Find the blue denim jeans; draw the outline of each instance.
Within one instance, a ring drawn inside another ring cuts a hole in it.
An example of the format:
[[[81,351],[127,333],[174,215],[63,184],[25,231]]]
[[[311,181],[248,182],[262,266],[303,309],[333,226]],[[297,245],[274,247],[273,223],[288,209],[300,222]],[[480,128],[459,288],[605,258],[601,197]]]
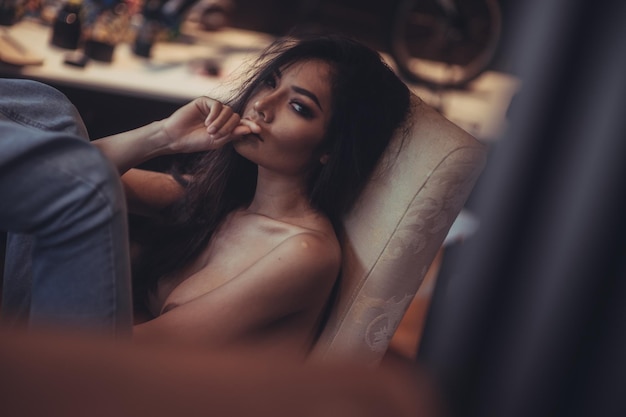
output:
[[[125,337],[131,335],[132,317],[127,221],[123,191],[116,169],[88,140],[87,132],[77,111],[64,95],[51,87],[33,81],[0,79],[0,228],[8,231],[2,303],[4,324],[27,322],[31,326],[68,326]]]

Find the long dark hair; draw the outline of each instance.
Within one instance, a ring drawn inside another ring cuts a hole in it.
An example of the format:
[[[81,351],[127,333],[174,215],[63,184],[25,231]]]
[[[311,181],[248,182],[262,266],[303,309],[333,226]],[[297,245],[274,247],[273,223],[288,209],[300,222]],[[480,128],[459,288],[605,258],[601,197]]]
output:
[[[340,227],[341,218],[351,208],[395,132],[407,115],[410,104],[410,93],[406,86],[376,52],[358,42],[343,36],[326,35],[309,38],[286,38],[278,40],[261,54],[242,86],[229,102],[234,111],[241,114],[249,99],[268,78],[292,64],[312,59],[322,60],[330,64],[332,80],[331,93],[332,113],[323,145],[330,156],[327,163],[319,165],[309,177],[308,189],[311,206],[327,216],[336,228]],[[228,145],[218,150],[209,152],[196,159],[192,167],[187,167],[193,178],[187,186],[186,197],[169,211],[169,222],[158,235],[150,238],[151,246],[134,272],[134,278],[142,283],[136,290],[153,288],[158,278],[178,269],[199,255],[227,214],[238,208],[247,206],[252,200],[256,186],[257,166],[234,152],[233,147]]]

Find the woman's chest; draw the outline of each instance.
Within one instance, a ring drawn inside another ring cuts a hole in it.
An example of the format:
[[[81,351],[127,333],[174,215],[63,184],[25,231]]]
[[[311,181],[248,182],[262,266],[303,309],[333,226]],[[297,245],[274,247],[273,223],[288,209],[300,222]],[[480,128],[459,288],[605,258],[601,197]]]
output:
[[[188,302],[225,284],[253,266],[289,237],[302,232],[301,228],[261,217],[245,216],[239,216],[228,220],[218,230],[209,243],[205,250],[192,262],[176,274],[161,280],[151,306],[152,311],[162,313],[169,309]]]

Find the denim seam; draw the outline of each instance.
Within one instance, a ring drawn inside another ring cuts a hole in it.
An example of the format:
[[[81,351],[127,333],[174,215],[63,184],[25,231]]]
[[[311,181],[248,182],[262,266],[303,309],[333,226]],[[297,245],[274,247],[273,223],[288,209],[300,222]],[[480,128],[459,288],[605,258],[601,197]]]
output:
[[[50,130],[48,126],[37,122],[18,113],[9,109],[4,109],[0,107],[0,111],[4,116],[13,121],[24,126],[32,127],[48,131]]]

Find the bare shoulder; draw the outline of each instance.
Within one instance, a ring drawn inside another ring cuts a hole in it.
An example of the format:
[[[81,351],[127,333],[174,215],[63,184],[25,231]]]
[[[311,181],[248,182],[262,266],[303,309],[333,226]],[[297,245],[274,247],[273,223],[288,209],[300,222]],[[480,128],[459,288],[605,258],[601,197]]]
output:
[[[335,235],[316,231],[308,230],[296,234],[290,237],[283,242],[278,249],[281,253],[293,255],[301,264],[311,267],[315,270],[321,269],[328,270],[328,268],[338,269],[341,263],[341,251],[339,243]]]
[[[341,249],[336,238],[321,233],[307,231],[293,235],[286,239],[265,258],[269,261],[267,272],[271,269],[274,283],[273,288],[283,294],[280,299],[295,301],[299,300],[294,308],[301,309],[304,305],[317,306],[326,299],[330,290],[336,281],[341,267]],[[264,282],[269,282],[266,278]]]
[[[326,264],[329,263],[339,265],[341,261],[341,248],[333,226],[327,217],[318,213],[300,218],[296,221],[292,220],[278,220],[295,226],[287,238],[280,244],[281,250],[297,253],[301,257],[302,261],[310,260]]]
[[[303,252],[310,253],[313,255],[332,255],[340,258],[340,249],[339,242],[333,233],[333,235],[312,231],[304,231],[293,236],[286,240],[286,244],[300,248]]]

